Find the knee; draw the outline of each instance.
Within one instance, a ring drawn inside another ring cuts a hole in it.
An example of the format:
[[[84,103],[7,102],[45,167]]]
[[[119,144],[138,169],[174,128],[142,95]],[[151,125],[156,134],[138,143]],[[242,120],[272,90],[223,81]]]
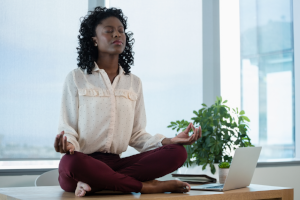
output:
[[[80,165],[79,163],[82,163],[82,157],[81,152],[73,152],[75,153],[71,155],[69,154],[65,154],[61,159],[59,165],[59,172],[69,173],[70,172],[76,171],[77,169]]]
[[[77,185],[77,181],[76,181],[73,179],[69,177],[65,174],[63,174],[61,173],[58,178],[59,183],[62,189],[67,192],[75,192]]]
[[[182,145],[177,144],[174,144],[170,145],[172,149],[172,152],[173,158],[179,166],[183,165],[184,161],[185,162],[187,158],[187,152],[184,146]]]

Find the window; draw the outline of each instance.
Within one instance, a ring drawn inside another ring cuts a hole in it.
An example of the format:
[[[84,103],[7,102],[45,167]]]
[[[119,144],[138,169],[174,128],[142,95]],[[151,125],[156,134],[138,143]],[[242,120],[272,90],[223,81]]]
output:
[[[251,121],[249,124],[250,128],[249,135],[254,145],[263,147],[259,160],[295,158],[295,111],[294,56],[293,15],[293,6],[291,0],[233,0],[231,1],[220,1],[220,52],[221,74],[221,93],[224,99],[229,99],[228,104],[232,107],[238,107],[244,110]]]
[[[251,130],[249,134],[254,144],[263,146],[260,159],[269,159],[292,158],[295,156],[294,129],[294,78],[293,29],[292,0],[266,0],[262,1],[244,0],[240,0],[240,19],[241,53],[241,106],[246,112],[251,121]]]
[[[58,121],[61,99],[62,85],[68,72],[77,67],[77,37],[80,23],[79,18],[87,14],[88,6],[88,2],[79,0],[64,0],[41,1],[31,0],[26,1],[8,0],[2,0],[0,3],[0,64],[1,68],[0,81],[0,91],[1,95],[0,102],[0,122],[1,126],[0,135],[0,160],[19,159],[40,159],[44,158],[49,159],[58,159],[61,155],[55,152],[53,146],[54,140],[57,133]]]

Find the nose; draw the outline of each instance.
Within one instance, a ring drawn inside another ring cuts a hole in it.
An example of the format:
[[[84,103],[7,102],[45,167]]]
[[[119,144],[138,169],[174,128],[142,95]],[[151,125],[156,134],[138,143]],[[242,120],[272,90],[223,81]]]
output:
[[[113,33],[113,37],[115,38],[116,37],[120,37],[120,35],[119,31],[115,30]]]

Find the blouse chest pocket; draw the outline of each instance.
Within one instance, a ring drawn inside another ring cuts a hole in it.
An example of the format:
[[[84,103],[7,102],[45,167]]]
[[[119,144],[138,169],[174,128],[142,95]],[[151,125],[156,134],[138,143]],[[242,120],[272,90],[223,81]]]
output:
[[[115,90],[116,105],[119,110],[123,110],[127,112],[130,110],[134,110],[136,104],[137,98],[138,97],[136,93],[134,91],[130,90],[122,90],[118,89],[120,90]]]
[[[110,94],[108,90],[100,89],[80,89],[78,90],[79,100],[79,107],[85,105],[95,105],[95,104],[107,101]]]
[[[134,101],[138,100],[137,99],[137,94],[134,92],[130,90],[119,90],[121,89],[115,91],[115,96],[118,97],[122,97],[129,100]]]

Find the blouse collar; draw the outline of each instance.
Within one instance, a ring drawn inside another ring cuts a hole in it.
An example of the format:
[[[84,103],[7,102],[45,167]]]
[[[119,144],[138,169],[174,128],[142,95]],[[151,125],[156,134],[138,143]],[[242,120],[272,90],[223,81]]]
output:
[[[100,69],[97,64],[98,63],[94,62],[95,64],[94,69],[93,67],[93,71],[96,71],[94,72],[99,71],[101,72],[102,70],[102,72],[106,70],[103,69]],[[119,63],[119,75],[124,74],[125,74],[124,70],[123,69]]]

